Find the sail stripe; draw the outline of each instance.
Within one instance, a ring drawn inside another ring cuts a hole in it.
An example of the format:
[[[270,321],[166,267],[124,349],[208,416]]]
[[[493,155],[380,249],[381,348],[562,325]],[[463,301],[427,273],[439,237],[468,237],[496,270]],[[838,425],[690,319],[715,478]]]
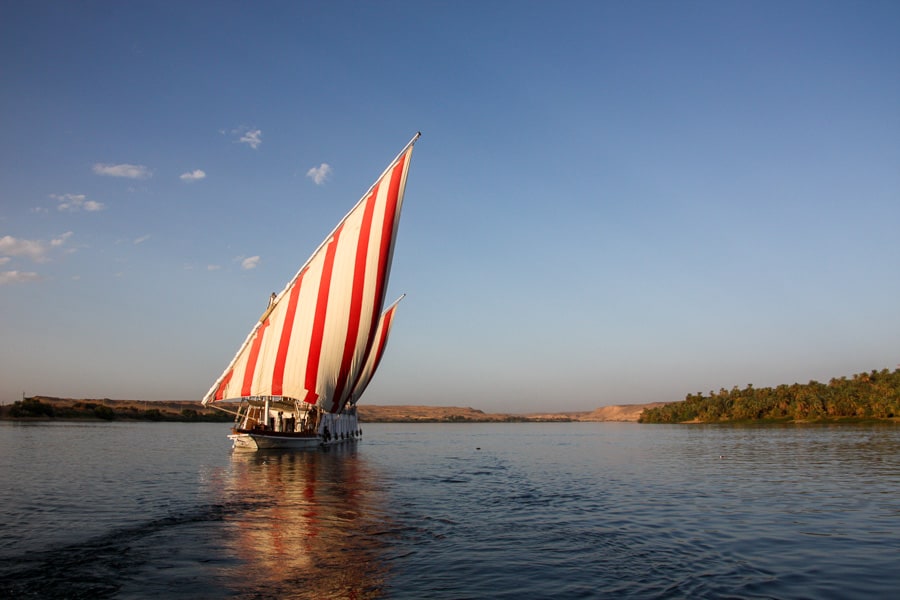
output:
[[[224,399],[225,395],[225,391],[232,377],[234,372],[232,367],[222,379],[216,392],[215,400],[220,400]]]
[[[242,397],[251,395],[252,384],[257,365],[260,350],[265,332],[269,325],[270,321],[267,317],[257,330],[255,339],[252,344],[248,360],[246,365],[241,392]]]
[[[357,342],[359,335],[363,301],[366,281],[365,274],[377,196],[380,185],[380,181],[373,189],[364,207],[363,217],[356,249],[356,254],[353,272],[353,283],[350,301],[350,310],[348,326],[345,336],[341,364],[336,385],[332,398],[331,412],[336,412],[343,405],[343,397],[351,376],[350,370],[354,353],[357,349]]]
[[[284,373],[291,336],[297,308],[299,295],[305,270],[298,275],[290,293],[288,306],[283,325],[277,353],[272,377],[271,392],[272,396],[283,396],[283,389]]]
[[[373,374],[378,367],[382,359],[386,345],[388,336],[392,325],[392,321],[396,310],[396,305],[384,313],[381,332],[379,339],[377,340],[374,348],[375,356],[371,369]]]
[[[382,358],[386,347],[388,337],[392,324],[393,317],[396,310],[396,304],[383,314],[380,326],[380,334],[373,347],[373,358],[365,381],[359,382],[364,384],[361,389],[355,390],[355,395],[361,395],[364,389],[368,384],[380,364]]]
[[[390,258],[392,254],[394,237],[396,230],[396,220],[400,186],[403,176],[405,163],[411,149],[398,160],[391,176],[387,206],[386,205],[382,229],[382,236],[375,292],[376,303],[373,307],[372,319],[375,324],[384,304],[385,289]],[[375,332],[373,328],[370,334],[370,345]]]
[[[340,236],[343,229],[343,223],[335,232],[326,249],[325,257],[319,285],[312,331],[306,368],[305,388],[307,393],[304,401],[313,404],[318,401],[318,373],[322,352],[331,281],[334,268],[334,262]]]

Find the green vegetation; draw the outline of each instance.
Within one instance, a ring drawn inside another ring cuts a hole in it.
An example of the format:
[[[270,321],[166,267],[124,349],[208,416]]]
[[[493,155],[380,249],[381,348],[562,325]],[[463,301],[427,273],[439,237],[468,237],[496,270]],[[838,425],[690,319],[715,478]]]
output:
[[[35,398],[26,398],[21,401],[15,402],[9,409],[9,415],[14,418],[50,418],[55,417],[55,408],[50,404],[46,404]]]
[[[98,405],[93,410],[93,414],[98,418],[111,421],[115,418],[115,413],[113,409],[107,406],[103,405]]]
[[[144,408],[139,408],[132,403],[106,399],[91,401],[68,401],[50,398],[30,397],[6,406],[0,406],[0,418],[21,419],[99,419],[108,421],[117,420],[135,420],[179,422],[229,422],[233,420],[232,416],[226,413],[207,409],[195,408],[180,408],[184,403],[177,403],[174,407],[162,402],[158,403],[159,407],[145,408],[155,403],[144,403]]]
[[[645,423],[717,422],[770,420],[777,421],[826,421],[846,419],[900,419],[900,369],[893,371],[885,370],[854,375],[850,380],[845,377],[832,379],[828,384],[811,381],[807,384],[781,385],[774,388],[755,388],[750,384],[744,389],[721,390],[705,396],[701,393],[688,395],[684,400],[644,411],[638,422]]]

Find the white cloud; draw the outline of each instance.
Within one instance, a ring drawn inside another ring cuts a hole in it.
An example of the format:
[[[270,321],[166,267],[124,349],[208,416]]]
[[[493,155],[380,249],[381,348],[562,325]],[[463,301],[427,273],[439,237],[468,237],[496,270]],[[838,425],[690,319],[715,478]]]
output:
[[[62,234],[57,238],[51,240],[51,246],[56,247],[62,246],[74,233],[70,231]]]
[[[251,148],[256,149],[262,142],[261,138],[262,134],[261,129],[250,130],[244,131],[239,139],[239,142],[248,144]],[[241,133],[238,129],[237,133]]]
[[[11,257],[21,256],[29,258],[35,262],[44,262],[48,259],[46,257],[47,247],[43,242],[36,240],[30,240],[18,239],[8,235],[0,238],[0,255]]]
[[[143,236],[136,238],[133,242],[134,245],[138,245],[146,241],[152,237],[148,234]]]
[[[146,167],[142,165],[134,165],[125,163],[121,164],[112,164],[98,163],[93,166],[93,173],[100,175],[118,177],[123,177],[133,179],[145,179],[152,176],[152,172]]]
[[[180,179],[187,182],[191,182],[201,180],[206,177],[206,173],[203,170],[197,169],[191,172],[187,172],[180,175]]]
[[[50,259],[47,255],[50,248],[61,248],[73,234],[70,230],[51,240],[49,244],[40,240],[33,240],[19,239],[8,235],[0,238],[0,264],[5,264],[9,262],[11,257],[24,257],[39,263],[46,262]]]
[[[216,271],[221,269],[221,266],[219,265],[215,265],[211,264],[207,266],[207,270],[210,271]]]
[[[37,273],[32,272],[8,271],[0,272],[0,285],[37,281],[41,279]]]
[[[311,168],[307,171],[306,176],[312,179],[316,185],[322,185],[332,173],[332,169],[330,165],[326,163],[322,163],[320,166]]]
[[[92,212],[103,210],[105,206],[99,202],[91,200],[87,200],[85,194],[51,194],[49,197],[59,202],[57,209],[64,212],[75,212],[81,210]]]
[[[241,265],[242,269],[247,270],[253,269],[257,267],[260,261],[260,256],[254,256],[245,258],[241,261]]]

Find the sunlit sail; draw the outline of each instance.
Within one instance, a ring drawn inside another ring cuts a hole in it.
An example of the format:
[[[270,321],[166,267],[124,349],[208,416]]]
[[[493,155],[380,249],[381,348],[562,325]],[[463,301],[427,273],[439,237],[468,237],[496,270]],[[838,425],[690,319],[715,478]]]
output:
[[[381,358],[397,302],[384,311],[384,303],[412,149],[420,134],[416,135],[333,230],[280,293],[275,295],[227,368],[202,400],[204,405],[227,401],[241,401],[232,437],[236,447],[305,447],[357,438],[359,432],[354,405],[370,381]]]

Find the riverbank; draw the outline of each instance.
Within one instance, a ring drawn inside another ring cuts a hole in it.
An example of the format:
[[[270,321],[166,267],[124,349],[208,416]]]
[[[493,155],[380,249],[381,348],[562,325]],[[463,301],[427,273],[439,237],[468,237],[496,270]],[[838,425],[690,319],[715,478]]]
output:
[[[611,422],[637,422],[645,409],[661,406],[665,403],[649,403],[645,404],[621,405],[601,407],[591,411],[578,411],[554,413],[530,413],[522,414],[488,413],[469,407],[442,407],[411,405],[385,406],[359,404],[358,409],[359,419],[364,422]]]
[[[190,422],[227,422],[232,420],[231,416],[220,411],[202,406],[199,402],[185,401],[151,401],[100,399],[82,399],[36,396],[25,398],[10,405],[0,406],[0,420],[107,420],[173,421]]]
[[[196,401],[154,401],[99,399],[82,399],[35,396],[0,407],[0,419],[15,420],[41,420],[74,419],[174,421],[196,422],[211,421],[228,422],[232,420],[232,415],[207,407]],[[442,407],[413,405],[385,406],[359,404],[358,411],[360,421],[372,423],[437,422],[604,422],[608,421],[637,422],[644,409],[661,406],[665,403],[605,406],[589,411],[520,414],[489,413],[470,407]]]

